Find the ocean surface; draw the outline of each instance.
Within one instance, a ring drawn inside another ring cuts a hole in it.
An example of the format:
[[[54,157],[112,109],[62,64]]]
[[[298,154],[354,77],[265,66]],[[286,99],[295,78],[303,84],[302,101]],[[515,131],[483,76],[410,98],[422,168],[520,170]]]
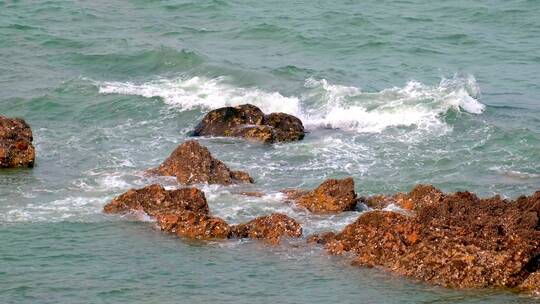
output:
[[[183,240],[156,230],[152,222],[101,214],[102,207],[115,196],[131,188],[158,182],[170,187],[178,187],[174,179],[146,177],[142,172],[161,163],[210,109],[251,102],[266,111],[286,112],[300,117],[309,132],[303,142],[263,145],[230,138],[201,138],[201,143],[233,169],[248,171],[257,182],[253,186],[202,186],[213,213],[234,224],[273,212],[283,212],[302,222],[305,235],[315,232],[341,229],[358,217],[359,211],[332,216],[316,216],[284,203],[278,191],[284,188],[313,188],[327,178],[354,177],[359,195],[408,191],[417,183],[430,183],[445,191],[471,190],[484,197],[498,193],[510,198],[540,190],[540,0],[429,1],[425,0],[309,1],[114,1],[0,1],[0,115],[24,117],[33,128],[37,153],[36,168],[0,171],[0,303],[530,303],[538,300],[506,290],[450,290],[402,278],[380,270],[352,267],[346,257],[333,257],[299,239],[275,247],[252,241],[196,242]],[[240,190],[267,192],[263,198],[237,196]]]

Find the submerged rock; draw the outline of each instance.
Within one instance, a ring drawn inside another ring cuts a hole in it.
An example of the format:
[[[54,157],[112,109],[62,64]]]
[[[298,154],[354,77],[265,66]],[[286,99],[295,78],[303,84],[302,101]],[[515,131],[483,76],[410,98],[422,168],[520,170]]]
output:
[[[0,116],[0,168],[31,167],[33,167],[35,160],[35,149],[32,143],[33,139],[31,128],[23,119],[15,118],[14,119]]]
[[[223,220],[221,218],[213,217],[207,214],[188,211],[174,214],[161,214],[157,216],[157,222],[161,230],[177,234],[178,236],[196,239],[208,240],[209,239],[224,239],[229,237],[230,233],[230,226]]]
[[[190,211],[203,214],[209,214],[209,208],[204,193],[196,188],[184,188],[173,190],[166,190],[160,185],[155,184],[139,189],[132,189],[125,193],[115,198],[103,208],[105,213],[116,213],[121,214],[143,212],[150,216],[154,217],[160,214],[171,213],[180,213],[186,211]]]
[[[240,137],[260,141],[265,143],[269,143],[289,141],[295,141],[303,139],[305,132],[302,122],[297,117],[283,113],[273,113],[266,115],[256,106],[249,104],[246,104],[234,107],[225,107],[210,111],[202,120],[193,132],[193,136],[217,136]]]
[[[337,213],[345,211],[350,211],[355,209],[358,200],[354,188],[354,180],[351,178],[346,178],[341,180],[333,179],[327,180],[314,190],[308,192],[289,190],[284,191],[287,197],[314,213]]]
[[[540,269],[540,191],[529,197],[521,197],[514,201],[503,200],[498,196],[487,199],[481,199],[469,192],[461,192],[445,195],[433,187],[419,186],[406,196],[405,205],[409,210],[415,210],[416,215],[410,216],[392,212],[380,211],[367,212],[339,233],[315,240],[325,244],[328,251],[335,254],[350,252],[356,255],[355,263],[364,266],[380,266],[401,274],[444,286],[469,288],[474,287],[519,287],[530,290],[538,278],[529,276]]]
[[[282,237],[297,238],[302,236],[302,229],[299,223],[295,220],[286,215],[278,213],[275,213],[270,215],[257,218],[246,223],[237,225],[231,226],[231,237],[239,238],[265,239],[274,244],[280,243],[279,242]]]
[[[213,157],[207,148],[201,145],[196,140],[189,140],[178,146],[166,160],[157,168],[150,171],[153,173],[168,176],[175,176],[180,183],[187,184],[203,183],[214,184],[220,184],[227,185],[235,183],[254,183],[248,173],[241,171],[232,171],[223,163]]]

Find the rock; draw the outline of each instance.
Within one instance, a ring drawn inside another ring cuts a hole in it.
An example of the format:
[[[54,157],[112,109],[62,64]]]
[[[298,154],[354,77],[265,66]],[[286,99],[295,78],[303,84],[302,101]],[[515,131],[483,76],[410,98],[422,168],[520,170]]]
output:
[[[297,238],[302,236],[302,229],[299,223],[286,215],[278,213],[275,213],[270,215],[257,218],[246,223],[237,225],[231,226],[231,237],[240,238],[265,239],[274,244],[280,243],[279,242],[282,237]]]
[[[341,232],[332,237],[327,238],[325,246],[330,253],[336,254],[350,252],[356,255],[355,264],[365,266],[376,266],[388,269],[397,273],[444,286],[466,288],[489,287],[528,287],[527,280],[536,282],[534,277],[528,278],[540,269],[540,191],[529,197],[521,197],[514,201],[503,200],[498,196],[482,200],[470,192],[458,192],[454,194],[443,194],[428,187],[422,186],[416,188],[415,194],[406,196],[412,201],[406,203],[417,215],[409,216],[393,212],[375,211],[365,213]]]
[[[188,211],[174,214],[161,214],[157,216],[157,222],[161,230],[174,233],[181,237],[185,237],[193,239],[209,240],[210,239],[225,239],[229,237],[230,233],[230,226],[223,220],[219,218],[210,216],[206,214]]]
[[[350,211],[355,209],[358,200],[354,188],[354,180],[351,178],[340,179],[342,180],[332,179],[327,180],[314,190],[306,193],[291,191],[285,192],[288,198],[294,200],[297,204],[302,206],[314,213],[337,213],[345,211]]]
[[[256,106],[248,104],[244,104],[236,107],[225,107],[210,111],[202,120],[193,132],[193,136],[217,136],[240,137],[267,143],[291,141],[295,141],[303,139],[305,132],[302,122],[294,116],[283,113],[273,113],[266,115]]]
[[[189,140],[177,147],[172,153],[158,168],[151,171],[153,173],[166,176],[175,176],[180,183],[187,184],[204,183],[229,185],[233,183],[254,183],[248,173],[240,171],[232,171],[222,162],[214,158],[206,147],[202,146],[195,140]]]
[[[382,209],[391,204],[394,204],[406,210],[417,210],[427,205],[437,204],[441,202],[445,195],[438,189],[430,185],[419,184],[412,189],[410,193],[399,193],[391,196],[377,195],[366,198],[359,199],[368,206],[374,209]]]
[[[35,157],[35,149],[32,143],[33,139],[31,128],[23,119],[17,118],[13,119],[2,116],[0,116],[0,168],[30,167],[34,167]]]
[[[154,217],[160,214],[181,213],[185,211],[190,211],[203,214],[209,214],[209,208],[204,193],[196,188],[184,188],[173,190],[166,190],[161,185],[155,184],[139,189],[132,189],[125,193],[115,198],[103,208],[105,213],[117,213],[121,214],[143,212],[150,216]]]
[[[530,293],[536,295],[540,295],[540,270],[529,275],[526,280],[521,283],[519,287],[522,290]]]
[[[324,233],[318,234],[314,234],[307,237],[307,243],[309,243],[326,244],[335,239],[336,235],[336,233],[332,232],[326,232]]]

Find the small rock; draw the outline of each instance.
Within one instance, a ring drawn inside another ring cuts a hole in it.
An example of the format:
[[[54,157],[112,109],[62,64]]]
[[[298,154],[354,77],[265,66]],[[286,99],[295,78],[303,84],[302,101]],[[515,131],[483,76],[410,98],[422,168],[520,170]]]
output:
[[[270,215],[257,218],[246,223],[237,225],[231,226],[231,237],[240,238],[265,239],[274,244],[279,243],[280,239],[284,237],[297,238],[302,236],[302,229],[299,223],[286,215],[278,213],[275,213]]]
[[[172,214],[161,214],[157,216],[157,222],[161,230],[174,233],[181,237],[185,237],[193,239],[209,240],[210,239],[226,239],[230,234],[230,226],[223,220],[219,218],[210,216],[206,214],[188,211],[184,211],[184,212]]]
[[[153,173],[166,176],[175,176],[180,183],[187,184],[192,184],[201,183],[229,185],[233,183],[253,183],[253,180],[248,173],[241,171],[232,171],[222,162],[214,158],[206,147],[202,146],[195,140],[189,140],[178,146],[166,160],[157,168],[150,171]]]
[[[303,194],[301,191],[286,191],[285,193],[288,197],[290,199],[294,200],[297,204],[302,206],[314,213],[337,213],[345,211],[351,211],[355,209],[358,200],[354,188],[354,180],[351,178],[340,179],[342,180],[332,179],[327,180],[314,190]]]
[[[0,168],[33,167],[35,162],[35,149],[32,143],[33,139],[31,128],[23,119],[17,118],[13,119],[2,116],[0,116]]]

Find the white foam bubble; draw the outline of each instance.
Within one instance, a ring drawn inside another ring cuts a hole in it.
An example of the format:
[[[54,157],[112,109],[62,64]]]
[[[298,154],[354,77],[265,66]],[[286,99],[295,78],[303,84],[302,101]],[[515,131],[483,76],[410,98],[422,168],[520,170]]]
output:
[[[226,77],[219,77],[211,79],[203,77],[194,77],[187,79],[180,78],[168,79],[163,78],[144,83],[138,84],[127,82],[104,82],[99,85],[99,92],[105,94],[113,94],[136,95],[149,98],[154,97],[161,97],[167,104],[178,107],[185,110],[190,110],[199,107],[207,109],[213,109],[226,106],[233,106],[248,103],[254,104],[259,107],[265,112],[282,112],[300,116],[300,100],[296,97],[286,97],[277,92],[266,92],[257,88],[243,88],[230,85],[225,82]]]

